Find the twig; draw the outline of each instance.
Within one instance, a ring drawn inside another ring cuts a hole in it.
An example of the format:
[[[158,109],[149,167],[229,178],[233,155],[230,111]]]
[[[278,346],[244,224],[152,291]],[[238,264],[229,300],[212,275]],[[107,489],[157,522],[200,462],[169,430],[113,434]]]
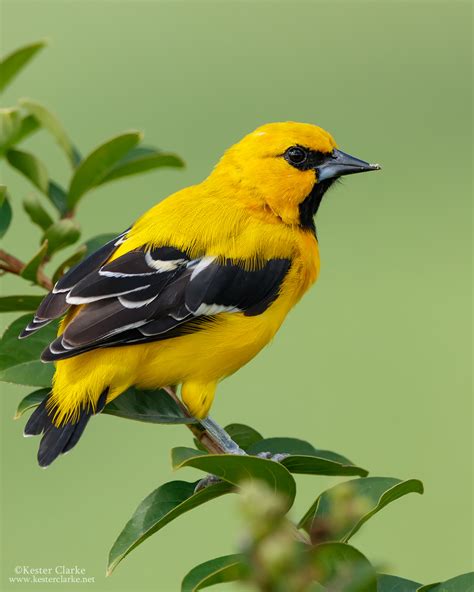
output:
[[[0,249],[0,270],[6,273],[11,273],[20,276],[25,267],[25,263],[5,251]],[[42,269],[38,269],[37,276],[37,284],[49,291],[53,286],[51,279],[43,273]]]

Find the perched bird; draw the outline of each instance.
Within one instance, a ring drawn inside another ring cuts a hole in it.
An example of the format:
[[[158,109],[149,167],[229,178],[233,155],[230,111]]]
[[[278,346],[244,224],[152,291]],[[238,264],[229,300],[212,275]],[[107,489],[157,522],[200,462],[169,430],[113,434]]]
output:
[[[39,465],[46,466],[77,443],[90,417],[132,385],[145,389],[181,384],[181,398],[191,413],[205,424],[219,382],[251,360],[273,337],[290,310],[315,281],[320,267],[314,217],[325,193],[339,176],[380,169],[379,165],[367,163],[338,150],[331,135],[316,125],[288,122],[263,125],[227,150],[208,178],[201,183],[181,190],[154,206],[123,233],[84,260],[62,277],[41,303],[34,318],[19,337],[27,337],[58,317],[64,316],[57,337],[42,354],[42,361],[56,363],[52,392],[30,417],[24,435],[43,434],[38,453]]]

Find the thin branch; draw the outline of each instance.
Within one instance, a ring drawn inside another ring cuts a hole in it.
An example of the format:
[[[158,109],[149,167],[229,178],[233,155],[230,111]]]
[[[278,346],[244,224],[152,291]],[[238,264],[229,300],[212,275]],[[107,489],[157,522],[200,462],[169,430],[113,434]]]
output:
[[[26,264],[12,255],[1,249],[0,250],[0,270],[6,273],[9,273],[20,276]],[[37,284],[49,291],[53,286],[51,279],[39,268],[37,275]]]

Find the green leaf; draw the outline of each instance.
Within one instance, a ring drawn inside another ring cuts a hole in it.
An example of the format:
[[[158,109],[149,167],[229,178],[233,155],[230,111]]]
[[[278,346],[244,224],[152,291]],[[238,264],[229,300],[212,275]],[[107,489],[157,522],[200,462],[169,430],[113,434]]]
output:
[[[142,137],[142,133],[135,131],[131,131],[114,137],[98,147],[81,161],[72,178],[69,190],[68,199],[68,206],[71,210],[75,207],[82,196],[91,189],[102,183],[114,165],[139,143]]]
[[[178,156],[170,153],[164,153],[156,149],[147,147],[138,147],[131,150],[111,168],[104,178],[101,180],[100,184],[104,184],[113,180],[123,177],[146,172],[157,168],[166,167],[183,167],[184,163]]]
[[[103,412],[114,416],[145,422],[164,424],[180,424],[195,423],[196,420],[185,415],[177,404],[167,392],[161,389],[146,391],[131,387],[105,407]]]
[[[422,586],[418,590],[417,592],[439,592],[474,592],[474,572],[470,572],[455,577],[444,582]]]
[[[21,311],[35,311],[45,296],[11,295],[13,296],[0,297],[0,313],[5,313]]]
[[[0,111],[0,152],[4,152],[11,144],[12,139],[19,133],[21,126],[21,111],[17,108],[2,108]]]
[[[31,115],[22,118],[18,109],[0,109],[0,156],[4,155],[8,149],[17,144],[37,130],[40,126],[39,122]]]
[[[8,229],[10,225],[12,218],[12,211],[10,203],[5,186],[0,185],[0,239],[4,236]]]
[[[225,427],[225,430],[229,435],[242,449],[246,451],[250,446],[255,445],[259,441],[263,439],[263,436],[257,431],[251,427],[244,424],[234,423]]]
[[[5,331],[0,341],[0,381],[8,382],[30,386],[46,387],[50,386],[54,368],[53,364],[45,364],[40,361],[40,355],[44,348],[56,337],[57,329],[57,322],[46,326],[26,339],[19,340],[18,335],[31,320],[33,315],[23,315],[12,323]]]
[[[47,254],[48,250],[48,241],[45,241],[41,246],[39,250],[33,257],[25,266],[21,272],[20,276],[25,279],[34,283],[37,283],[37,276],[38,270],[45,258]]]
[[[245,561],[245,556],[241,554],[232,554],[213,559],[200,564],[193,568],[183,579],[181,588],[181,592],[197,592],[205,588],[221,583],[225,583],[242,580],[248,575],[249,570]]]
[[[67,271],[73,267],[83,259],[86,253],[86,246],[84,245],[79,248],[79,250],[62,262],[55,271],[52,277],[53,283],[56,283]]]
[[[11,138],[7,147],[15,145],[19,143],[35,132],[40,128],[40,123],[33,115],[28,115],[23,117],[20,123],[20,126],[16,134]]]
[[[377,574],[377,592],[416,592],[421,585],[420,584],[397,576],[382,574]]]
[[[26,412],[35,408],[47,397],[50,392],[50,388],[42,388],[31,393],[23,398],[20,402],[18,406],[15,414],[14,419],[18,419]]]
[[[249,454],[257,454],[261,452],[284,453],[299,455],[313,455],[317,450],[307,441],[295,438],[275,437],[273,438],[268,438],[260,440],[253,445],[249,447]]]
[[[222,454],[207,454],[201,451],[184,447],[172,448],[172,463],[174,468],[191,467],[213,474],[234,485],[239,485],[242,481],[256,480],[263,481],[275,492],[281,494],[287,503],[287,510],[292,506],[296,492],[296,486],[293,478],[286,468],[279,463],[273,461],[252,456],[245,456]]]
[[[358,476],[365,477],[368,473],[368,471],[360,467],[355,466],[351,464],[342,464],[320,456],[291,455],[280,461],[282,465],[286,467],[291,473],[300,474],[325,475],[332,476]],[[321,451],[323,454],[325,451]]]
[[[414,479],[403,481],[394,478],[378,477],[369,477],[341,483],[325,491],[319,496],[297,526],[303,528],[310,534],[315,534],[319,537],[324,536],[324,540],[338,540],[346,543],[367,520],[387,505],[405,495],[412,492],[423,493],[423,486],[420,481]]]
[[[146,498],[141,503],[116,540],[109,554],[108,569],[109,575],[124,557],[140,544],[167,524],[181,515],[211,500],[231,492],[233,488],[228,483],[220,482],[209,486],[195,493],[196,484],[182,481],[173,481],[163,485],[154,491]]]
[[[48,188],[48,196],[50,200],[60,213],[62,215],[68,214],[67,201],[67,196],[65,190],[55,182],[50,180]]]
[[[8,163],[26,177],[30,182],[49,198],[62,215],[66,212],[66,195],[63,189],[56,183],[49,179],[48,172],[45,166],[40,160],[30,153],[14,149],[9,149],[6,154]]]
[[[341,543],[325,543],[312,548],[310,552],[315,573],[315,579],[329,590],[335,590],[347,592],[377,592],[377,584],[375,571],[365,556],[352,546]]]
[[[7,153],[7,159],[11,166],[12,166],[25,176],[30,182],[46,195],[48,194],[49,178],[47,170],[43,163],[33,155],[27,152],[14,149],[10,149]]]
[[[80,238],[80,231],[76,222],[71,219],[65,218],[67,219],[62,219],[56,222],[47,229],[43,236],[42,240],[48,242],[48,256],[50,256],[54,253],[75,243]]]
[[[4,90],[26,65],[35,55],[35,54],[46,45],[45,39],[37,42],[26,45],[14,51],[3,58],[0,63],[0,93]]]
[[[21,99],[19,102],[28,112],[38,120],[43,128],[49,131],[56,140],[59,145],[65,152],[73,167],[77,166],[81,160],[81,155],[70,139],[66,131],[56,115],[50,112],[46,107],[39,103],[30,99]]]
[[[23,202],[23,207],[32,222],[37,225],[44,230],[46,230],[53,224],[53,220],[49,214],[42,205],[36,197],[27,197]]]
[[[253,444],[247,451],[250,454],[257,454],[262,452],[281,453],[287,453],[291,455],[280,462],[292,473],[341,476],[365,476],[369,473],[364,469],[355,465],[349,460],[343,456],[330,451],[316,449],[309,443],[303,440],[292,438],[284,438],[279,437],[275,438],[262,439]]]

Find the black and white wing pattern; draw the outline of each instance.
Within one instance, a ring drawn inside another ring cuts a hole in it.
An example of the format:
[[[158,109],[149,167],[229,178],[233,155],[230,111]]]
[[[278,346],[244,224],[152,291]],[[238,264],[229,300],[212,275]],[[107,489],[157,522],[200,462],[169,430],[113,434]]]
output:
[[[290,259],[270,259],[256,270],[247,270],[236,262],[219,260],[215,257],[207,256],[192,259],[184,252],[169,246],[141,249],[131,251],[109,263],[103,263],[111,256],[97,255],[94,261],[86,260],[62,278],[40,306],[34,319],[24,333],[28,334],[66,312],[70,305],[83,305],[61,335],[43,352],[42,360],[51,361],[72,357],[95,348],[120,346],[166,339],[200,330],[218,314],[240,312],[248,316],[257,315],[265,311],[277,297],[282,283],[290,267]]]
[[[33,319],[23,331],[20,335],[20,338],[26,338],[49,323],[53,320],[63,315],[68,309],[70,305],[66,300],[67,296],[72,288],[79,282],[98,269],[107,261],[121,244],[126,240],[126,236],[129,228],[117,237],[108,242],[78,264],[70,269],[55,285],[52,290],[43,300],[37,310]]]

